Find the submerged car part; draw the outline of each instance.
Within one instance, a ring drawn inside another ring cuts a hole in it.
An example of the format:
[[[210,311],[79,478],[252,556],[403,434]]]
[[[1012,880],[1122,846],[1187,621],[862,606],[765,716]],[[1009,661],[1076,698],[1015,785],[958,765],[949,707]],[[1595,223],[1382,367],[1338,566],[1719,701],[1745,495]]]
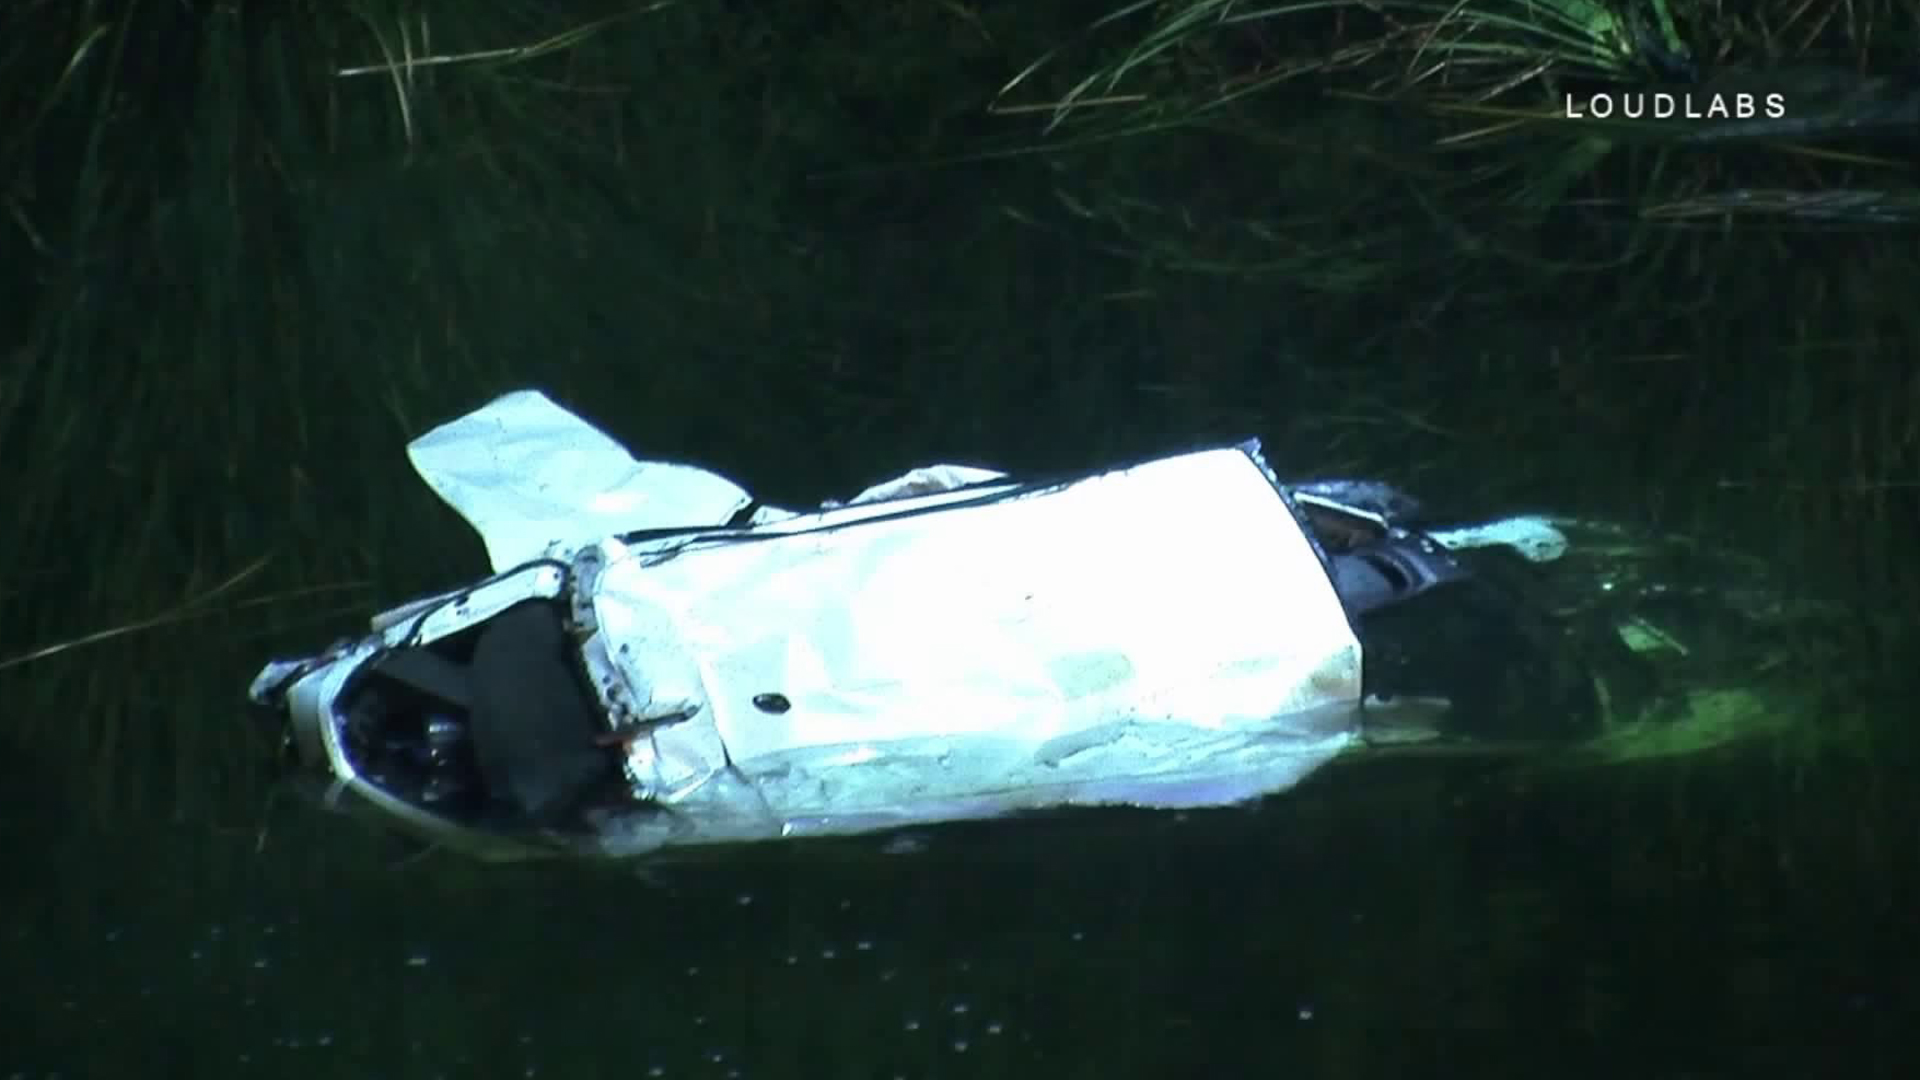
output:
[[[1444,571],[1441,552],[1396,552],[1388,537],[1360,552],[1326,555],[1251,446],[1203,451],[1082,477],[1023,484],[983,470],[920,470],[846,504],[803,514],[759,509],[728,481],[684,466],[637,462],[599,433],[537,394],[515,394],[426,435],[409,449],[422,476],[482,533],[499,574],[467,591],[417,602],[376,619],[374,633],[311,658],[271,663],[255,682],[253,697],[284,715],[302,760],[330,775],[336,796],[466,849],[506,858],[541,849],[626,856],[667,846],[855,832],[1069,804],[1216,806],[1287,788],[1346,748],[1362,731],[1362,652],[1330,569],[1339,565],[1370,608],[1430,586]]]
[[[427,433],[408,447],[415,469],[483,537],[496,574],[466,589],[415,601],[375,617],[370,632],[313,656],[267,664],[250,695],[279,718],[302,766],[328,782],[330,800],[483,858],[642,855],[665,847],[855,833],[1068,805],[1221,806],[1285,790],[1333,759],[1379,747],[1514,736],[1559,743],[1591,735],[1605,723],[1587,675],[1555,648],[1541,610],[1469,571],[1467,559],[1493,551],[1527,566],[1559,560],[1568,542],[1554,524],[1530,517],[1426,533],[1403,524],[1409,500],[1383,485],[1278,483],[1253,444],[1199,451],[1091,474],[1029,483],[959,465],[917,469],[848,501],[801,514],[758,505],[731,481],[690,466],[635,460],[614,441],[537,393],[517,392]],[[1454,612],[1452,623],[1411,618],[1429,610]]]

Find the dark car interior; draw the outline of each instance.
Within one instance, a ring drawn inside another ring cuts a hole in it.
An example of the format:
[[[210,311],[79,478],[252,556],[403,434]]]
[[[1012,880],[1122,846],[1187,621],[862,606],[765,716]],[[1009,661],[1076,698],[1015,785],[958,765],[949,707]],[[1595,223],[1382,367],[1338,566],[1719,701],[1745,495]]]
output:
[[[470,631],[428,645],[394,649],[368,666],[343,697],[347,747],[357,769],[393,795],[461,822],[502,827],[538,828],[558,826],[592,793],[619,780],[619,756],[605,738],[606,730],[569,649],[562,608],[551,600],[522,601]]]

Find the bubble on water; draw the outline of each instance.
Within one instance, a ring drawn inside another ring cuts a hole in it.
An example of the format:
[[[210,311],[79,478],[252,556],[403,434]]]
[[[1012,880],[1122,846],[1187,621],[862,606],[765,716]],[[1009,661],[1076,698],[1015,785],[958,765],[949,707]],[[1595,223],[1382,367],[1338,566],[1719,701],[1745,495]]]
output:
[[[413,968],[418,968],[427,966],[429,962],[429,957],[423,953],[416,953],[408,956],[405,961],[405,966]]]
[[[951,1046],[955,1053],[966,1053],[970,1046],[970,1041],[965,1038],[957,1038],[952,1041]]]
[[[1004,1028],[1002,1023],[998,1021],[993,1021],[988,1023],[985,1030],[987,1034],[996,1036],[1002,1034]]]
[[[903,1025],[905,1030],[909,1032],[914,1032],[919,1030],[921,1026],[920,1022],[916,1019],[908,1019]]]
[[[951,1007],[950,1011],[955,1015],[966,1015],[970,1010],[970,1004],[963,1002],[956,1002]]]
[[[755,898],[749,893],[741,893],[735,897],[735,902],[737,906],[745,907],[753,904]]]
[[[836,959],[838,955],[837,950],[831,947],[826,947],[821,949],[819,955],[820,959],[828,961]]]
[[[855,950],[861,952],[867,952],[872,950],[874,946],[872,941],[867,939],[863,939],[855,942]]]

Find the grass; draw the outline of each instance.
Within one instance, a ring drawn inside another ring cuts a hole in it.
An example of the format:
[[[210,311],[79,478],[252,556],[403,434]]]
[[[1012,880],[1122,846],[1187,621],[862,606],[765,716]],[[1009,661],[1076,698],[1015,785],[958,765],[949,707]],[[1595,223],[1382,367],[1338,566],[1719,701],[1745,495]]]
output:
[[[1675,10],[1672,30],[1583,3],[1126,5],[1077,37],[1078,12],[832,4],[741,14],[704,3],[600,3],[558,17],[549,5],[460,2],[202,8],[106,2],[20,5],[7,16],[0,65],[28,107],[1,137],[10,364],[0,374],[0,454],[13,463],[0,641],[7,741],[73,784],[74,810],[119,822],[165,817],[250,828],[266,786],[265,748],[241,716],[239,692],[264,656],[350,630],[376,604],[462,580],[480,567],[479,547],[404,471],[404,440],[512,385],[540,385],[645,451],[718,466],[774,499],[819,499],[928,458],[1056,468],[1254,432],[1291,471],[1371,471],[1466,505],[1553,504],[1578,476],[1580,509],[1719,534],[1851,597],[1914,594],[1910,539],[1920,467],[1920,315],[1906,300],[1916,179],[1897,137],[1687,142],[1655,127],[1571,126],[1546,112],[1557,86],[1632,84],[1681,54],[1723,65],[1774,54],[1876,72],[1913,15],[1897,4]],[[1828,80],[1825,100],[1857,103],[1869,81]]]

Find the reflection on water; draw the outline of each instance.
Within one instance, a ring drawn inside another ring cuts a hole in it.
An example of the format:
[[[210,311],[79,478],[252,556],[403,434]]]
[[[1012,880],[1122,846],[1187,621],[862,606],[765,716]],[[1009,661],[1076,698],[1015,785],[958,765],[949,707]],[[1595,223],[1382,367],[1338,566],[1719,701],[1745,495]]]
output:
[[[776,849],[635,873],[556,868],[488,870],[428,857],[394,871],[382,839],[305,809],[256,856],[252,837],[181,829],[109,840],[20,839],[6,959],[11,983],[0,1077],[1144,1077],[1306,1075],[1579,1075],[1631,1066],[1656,1075],[1816,1075],[1832,1065],[1821,1048],[1844,1044],[1865,1076],[1894,1061],[1895,1024],[1920,998],[1885,960],[1912,950],[1900,885],[1834,845],[1827,825],[1763,794],[1672,779],[1555,796],[1513,791],[1494,775],[1347,773],[1256,810],[1182,816],[1118,813],[936,830],[894,854],[881,842]]]

